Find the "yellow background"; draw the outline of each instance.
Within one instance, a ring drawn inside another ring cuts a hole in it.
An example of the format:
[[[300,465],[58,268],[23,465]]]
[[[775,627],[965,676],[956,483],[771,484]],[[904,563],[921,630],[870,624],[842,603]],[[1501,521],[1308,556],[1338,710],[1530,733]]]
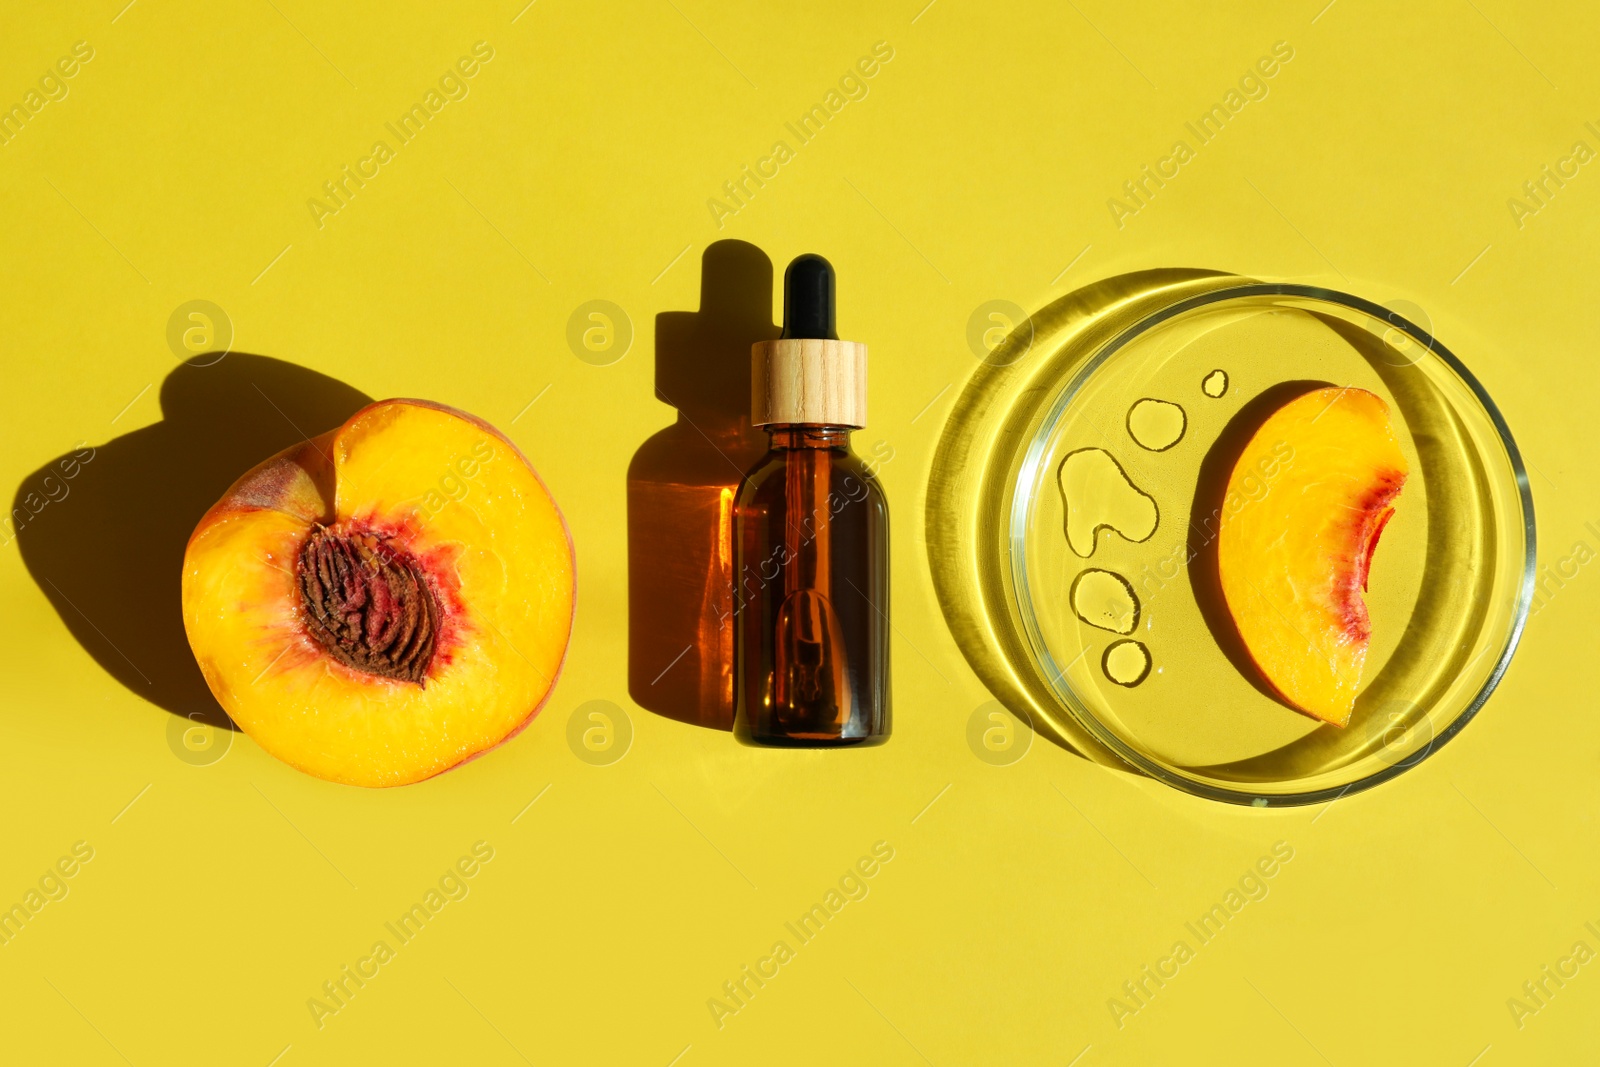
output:
[[[308,366],[376,396],[428,396],[507,426],[564,507],[578,550],[581,594],[567,668],[548,707],[518,740],[469,766],[412,788],[370,793],[301,776],[240,736],[220,762],[191,767],[168,747],[169,714],[114,681],[74,640],[10,542],[0,554],[0,792],[5,810],[0,905],[18,901],[77,840],[95,855],[0,954],[0,1059],[78,1064],[733,1063],[1557,1063],[1593,1057],[1600,965],[1589,963],[1518,1029],[1506,1002],[1600,925],[1594,647],[1600,568],[1584,568],[1531,623],[1506,680],[1476,723],[1416,771],[1331,807],[1262,812],[1213,804],[1090,763],[1042,739],[1011,767],[983,764],[965,742],[968,716],[989,699],[950,639],[931,589],[921,529],[922,488],[943,419],[971,369],[967,317],[995,298],[1033,308],[1092,280],[1148,267],[1198,266],[1323,284],[1417,305],[1499,402],[1531,466],[1543,563],[1600,540],[1592,402],[1600,164],[1589,163],[1520,228],[1506,201],[1600,126],[1599,15],[1590,4],[1303,2],[1242,13],[1211,4],[793,3],[717,7],[699,0],[354,6],[116,0],[9,16],[0,43],[0,103],[16,102],[79,39],[95,55],[0,153],[4,378],[0,457],[8,489],[79,440],[98,446],[159,420],[168,315],[196,297],[226,309],[238,349]],[[625,470],[635,448],[674,416],[652,393],[653,317],[698,306],[702,251],[725,237],[754,242],[779,266],[804,250],[827,254],[841,274],[840,334],[872,345],[871,425],[858,443],[890,442],[896,732],[887,747],[852,753],[761,752],[642,710],[627,697]],[[495,57],[338,215],[318,228],[305,204],[480,39]],[[895,850],[870,887],[719,1030],[706,1005],[880,839]],[[495,858],[321,1030],[305,1005],[480,839]],[[1281,40],[1295,55],[1225,130],[1119,230],[1105,204]],[[719,230],[705,201],[761,156],[879,40],[894,50],[869,87]],[[1120,1028],[1107,1005],[1280,840],[1295,850],[1269,886]],[[564,339],[572,309],[595,298],[624,307],[636,334],[626,358],[601,368],[577,360]],[[627,708],[635,739],[620,763],[589,766],[565,742],[572,709],[601,698]],[[44,518],[71,524],[71,496]]]

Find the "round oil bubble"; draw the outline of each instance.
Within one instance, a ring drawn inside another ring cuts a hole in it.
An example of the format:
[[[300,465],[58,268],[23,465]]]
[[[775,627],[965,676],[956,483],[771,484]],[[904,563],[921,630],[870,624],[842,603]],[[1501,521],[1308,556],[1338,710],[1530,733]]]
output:
[[[1202,392],[1208,397],[1215,399],[1220,398],[1226,394],[1229,386],[1229,377],[1225,370],[1215,369],[1204,378],[1201,385]]]
[[[1079,619],[1089,625],[1123,635],[1130,634],[1137,628],[1140,612],[1140,605],[1131,582],[1120,574],[1099,568],[1091,568],[1080,573],[1073,583],[1069,595],[1073,609]]]
[[[1176,445],[1183,437],[1187,428],[1187,416],[1183,408],[1177,404],[1152,398],[1142,398],[1131,405],[1126,418],[1126,424],[1130,437],[1144,449],[1157,452],[1164,451]]]
[[[1144,643],[1131,639],[1124,639],[1112,643],[1106,650],[1102,658],[1102,668],[1107,678],[1115,684],[1130,688],[1139,685],[1149,675],[1152,663],[1150,654]]]

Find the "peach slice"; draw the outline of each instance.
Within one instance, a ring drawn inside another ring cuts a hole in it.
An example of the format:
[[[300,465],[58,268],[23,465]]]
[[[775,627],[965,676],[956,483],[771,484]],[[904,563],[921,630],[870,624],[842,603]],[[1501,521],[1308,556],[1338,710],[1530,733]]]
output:
[[[211,691],[236,723],[269,753],[319,778],[363,786],[405,785],[438,774],[509,739],[530,721],[552,690],[565,656],[575,608],[575,560],[565,521],[540,479],[514,444],[485,422],[454,409],[418,400],[387,400],[365,407],[336,429],[274,456],[243,476],[201,519],[187,546],[181,590],[187,638]]]
[[[1242,450],[1230,476],[1225,510],[1218,529],[1217,565],[1223,596],[1244,647],[1266,681],[1291,706],[1341,728],[1349,722],[1369,646],[1371,627],[1364,597],[1372,554],[1409,470],[1389,424],[1387,404],[1365,389],[1327,387],[1303,394],[1280,407],[1267,418]]]

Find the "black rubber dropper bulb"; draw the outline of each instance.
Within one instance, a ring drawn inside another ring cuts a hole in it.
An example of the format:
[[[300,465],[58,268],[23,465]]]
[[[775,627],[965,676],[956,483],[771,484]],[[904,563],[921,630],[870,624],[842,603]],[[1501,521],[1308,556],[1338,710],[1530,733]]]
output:
[[[784,322],[781,339],[819,339],[838,340],[835,325],[835,273],[830,263],[820,255],[808,253],[799,256],[790,263],[785,273]]]

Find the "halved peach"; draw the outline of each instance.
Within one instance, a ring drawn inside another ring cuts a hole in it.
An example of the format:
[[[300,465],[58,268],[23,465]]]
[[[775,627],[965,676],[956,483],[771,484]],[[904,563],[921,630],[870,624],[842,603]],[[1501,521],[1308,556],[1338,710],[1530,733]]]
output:
[[[184,622],[190,646],[214,695],[237,724],[269,753],[319,778],[365,786],[405,785],[444,771],[499,744],[529,723],[555,685],[568,643],[575,608],[575,561],[566,523],[541,480],[516,447],[489,424],[455,409],[418,400],[387,400],[365,407],[339,428],[276,455],[243,476],[201,520],[186,547],[182,592]]]
[[[1244,647],[1266,681],[1290,706],[1340,727],[1348,724],[1364,668],[1372,628],[1364,597],[1372,554],[1409,470],[1389,424],[1387,404],[1375,394],[1361,389],[1328,387],[1300,395],[1272,413],[1245,446],[1233,468],[1218,533],[1217,565],[1223,595]]]

